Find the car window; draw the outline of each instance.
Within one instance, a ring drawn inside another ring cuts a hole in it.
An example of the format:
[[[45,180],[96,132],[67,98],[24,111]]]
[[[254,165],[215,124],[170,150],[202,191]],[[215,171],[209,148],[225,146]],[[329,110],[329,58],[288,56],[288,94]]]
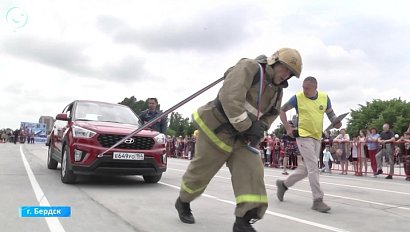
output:
[[[76,104],[74,120],[92,121],[111,122],[130,124],[136,125],[140,125],[139,118],[129,107],[120,105],[103,103],[95,102],[79,102]]]

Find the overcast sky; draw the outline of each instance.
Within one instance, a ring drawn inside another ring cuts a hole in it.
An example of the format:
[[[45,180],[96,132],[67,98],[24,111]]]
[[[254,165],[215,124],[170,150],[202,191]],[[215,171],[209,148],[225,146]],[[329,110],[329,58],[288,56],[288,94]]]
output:
[[[319,89],[329,93],[336,114],[347,112],[373,99],[387,99],[400,98],[410,102],[410,45],[410,1],[274,1],[237,1],[185,1],[88,0],[54,1],[50,0],[22,1],[0,0],[0,128],[18,128],[21,121],[36,123],[41,115],[55,116],[70,102],[77,99],[88,99],[118,103],[126,97],[135,96],[138,100],[156,96],[164,111],[201,88],[222,76],[225,70],[244,57],[253,58],[261,54],[270,55],[281,47],[291,47],[299,50],[304,61],[301,79],[292,78],[284,94],[283,103],[301,89],[303,77],[314,76],[319,80]],[[187,117],[198,107],[215,98],[220,84],[176,111]],[[272,129],[280,122],[277,118]]]

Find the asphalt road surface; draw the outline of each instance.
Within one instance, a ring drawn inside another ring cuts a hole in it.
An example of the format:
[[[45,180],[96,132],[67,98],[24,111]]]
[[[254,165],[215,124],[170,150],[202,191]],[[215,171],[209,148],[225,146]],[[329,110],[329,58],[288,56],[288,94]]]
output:
[[[235,205],[229,170],[224,166],[211,182],[203,195],[191,204],[196,221],[193,225],[184,224],[179,221],[174,205],[179,189],[181,178],[189,162],[188,160],[168,159],[168,169],[158,184],[144,184],[142,177],[134,176],[117,177],[107,176],[86,176],[78,178],[78,183],[72,186],[61,183],[59,170],[50,170],[46,169],[47,147],[43,145],[31,144],[0,144],[0,231],[34,231],[38,232],[55,231],[111,231],[192,231],[199,232],[232,231],[232,226],[235,218],[233,214]],[[333,176],[322,175],[320,181],[325,194],[325,200],[333,209],[328,213],[319,213],[310,209],[312,200],[309,184],[306,180],[297,184],[286,193],[284,202],[279,202],[276,198],[275,180],[282,177],[281,170],[266,168],[265,173],[265,181],[269,199],[269,207],[265,217],[253,226],[259,231],[304,232],[315,231],[355,231],[359,232],[370,231],[410,231],[410,183],[402,177],[396,177],[392,180],[379,178],[332,175]],[[21,206],[71,206],[71,217],[34,218],[20,217],[19,210]]]

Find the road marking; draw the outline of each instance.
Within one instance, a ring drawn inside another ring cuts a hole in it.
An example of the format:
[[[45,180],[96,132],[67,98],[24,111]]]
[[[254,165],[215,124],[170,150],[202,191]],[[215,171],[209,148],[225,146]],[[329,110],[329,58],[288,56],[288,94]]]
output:
[[[362,189],[375,191],[391,193],[399,194],[404,195],[410,195],[410,193],[406,192],[403,192],[391,190],[381,189],[368,187],[364,187],[355,185],[341,184],[334,183],[322,181],[320,181],[320,184],[325,184],[337,186],[346,187],[357,189]],[[270,175],[266,175],[264,176],[275,177],[280,177],[282,176]],[[307,179],[301,181],[305,182],[307,182],[310,180],[305,180]]]
[[[337,186],[346,187],[357,189],[362,189],[375,191],[391,193],[405,195],[410,195],[410,193],[409,192],[405,192],[390,190],[374,188],[369,187],[365,187],[354,185],[340,184],[323,181],[320,181],[320,184],[325,184]],[[266,174],[263,176],[268,177],[272,177],[279,178],[284,176],[276,175],[272,175]],[[221,168],[220,170],[229,172],[230,171],[224,168]],[[309,181],[305,179],[301,181],[307,182]],[[387,182],[378,182],[378,184],[385,183]],[[325,177],[326,176],[321,176],[321,178]],[[180,165],[182,164],[178,164],[176,165]],[[405,184],[401,184],[399,185],[403,185]],[[395,183],[390,183],[393,184]]]
[[[370,172],[369,175],[364,177],[357,177],[351,176],[351,179],[348,175],[347,177],[340,176],[334,175],[336,176],[331,176],[321,175],[320,178],[339,179],[363,182],[375,183],[379,184],[384,183],[391,185],[404,186],[410,186],[406,183],[399,183],[388,181],[381,181],[383,180],[378,181],[366,179],[371,177],[372,175]],[[169,162],[170,164],[175,165],[187,167],[188,163],[189,164],[190,160],[181,159],[175,158],[171,158],[168,160],[177,161],[175,162]],[[283,170],[284,169],[270,168],[265,167],[265,173],[281,174]],[[229,168],[222,167],[220,170],[224,171],[229,172]],[[278,175],[280,176],[273,176],[276,177],[283,177],[283,175]]]
[[[347,232],[347,230],[342,229],[314,222],[298,218],[283,214],[274,212],[269,210],[268,209],[265,213],[270,215],[275,216],[293,221],[312,226],[331,231],[338,232]],[[236,205],[236,202],[219,198],[208,194],[202,194],[202,196],[219,201],[225,203],[233,205]],[[176,189],[180,190],[180,187],[170,184],[161,181],[157,183]]]
[[[390,208],[394,208],[399,209],[406,210],[410,211],[410,208],[404,207],[397,205],[383,203],[379,202],[375,202],[366,200],[358,199],[359,198],[346,197],[338,195],[330,194],[325,193],[325,196],[329,196],[331,197],[344,199],[353,201],[357,201],[359,202],[372,204],[386,207]],[[299,189],[291,187],[289,189],[301,192],[303,192],[311,194],[311,191]],[[215,175],[214,177],[222,179],[231,180],[231,178]],[[169,168],[166,169],[173,171],[184,172],[184,170]],[[264,185],[276,188],[276,185],[266,184]]]
[[[40,206],[43,206],[50,207],[50,205],[48,201],[36,179],[28,162],[22,149],[22,147],[20,144],[20,153],[27,173],[32,187],[36,196],[38,202]],[[50,231],[55,232],[65,232],[65,231],[62,225],[58,219],[59,218],[51,217],[45,217],[46,222],[50,230]]]
[[[356,198],[346,197],[338,195],[330,194],[325,193],[325,196],[344,199],[354,201],[358,201],[360,202],[372,204],[386,207],[390,208],[394,208],[406,210],[410,211],[410,208],[404,207],[397,205],[388,204],[384,203],[376,202],[365,200],[358,199]],[[289,189],[301,192],[303,192],[311,194],[311,191],[298,189],[291,187]],[[276,185],[274,185],[266,184],[266,186],[277,188]]]

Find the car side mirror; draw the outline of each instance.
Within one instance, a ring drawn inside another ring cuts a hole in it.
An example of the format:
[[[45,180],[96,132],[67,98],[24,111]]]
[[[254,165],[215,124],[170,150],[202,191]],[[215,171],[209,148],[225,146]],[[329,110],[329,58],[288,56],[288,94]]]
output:
[[[66,121],[69,121],[69,119],[66,113],[59,113],[58,115],[57,113],[56,120]]]

